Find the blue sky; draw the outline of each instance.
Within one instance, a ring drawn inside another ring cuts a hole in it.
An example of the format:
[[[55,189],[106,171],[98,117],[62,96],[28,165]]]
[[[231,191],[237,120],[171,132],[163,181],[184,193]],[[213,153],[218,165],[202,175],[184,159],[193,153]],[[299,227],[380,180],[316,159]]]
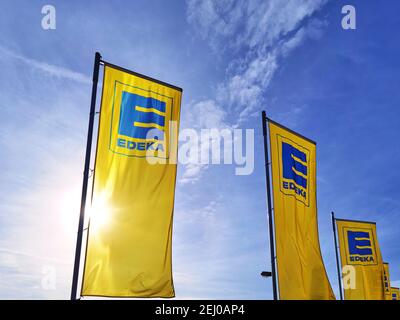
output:
[[[398,244],[400,227],[399,172],[400,151],[397,139],[400,134],[399,106],[400,46],[396,34],[400,26],[399,1],[359,1],[288,0],[235,2],[227,1],[189,0],[185,1],[51,1],[56,8],[57,30],[44,31],[41,27],[43,1],[3,1],[0,13],[0,137],[2,178],[0,184],[0,298],[69,298],[81,188],[94,52],[99,50],[105,60],[174,84],[184,88],[181,128],[232,127],[255,129],[255,170],[251,176],[236,176],[234,165],[179,165],[174,220],[173,251],[173,268],[177,298],[213,298],[271,299],[271,282],[261,278],[259,272],[269,268],[269,258],[262,141],[260,126],[260,111],[265,109],[270,117],[317,141],[319,230],[322,253],[331,283],[337,293],[337,280],[330,214],[333,209],[338,217],[376,221],[383,258],[390,263],[392,283],[400,285],[400,248]],[[341,6],[351,3],[357,8],[357,30],[341,29]],[[56,276],[56,288],[47,288],[43,284],[50,269]]]

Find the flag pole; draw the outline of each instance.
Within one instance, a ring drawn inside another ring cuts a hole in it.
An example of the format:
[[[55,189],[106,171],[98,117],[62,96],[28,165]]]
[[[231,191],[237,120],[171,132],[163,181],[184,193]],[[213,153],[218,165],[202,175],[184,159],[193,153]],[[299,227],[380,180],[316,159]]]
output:
[[[273,228],[272,210],[271,199],[271,191],[270,182],[269,163],[268,148],[267,139],[267,130],[266,126],[267,120],[265,111],[262,111],[262,118],[263,134],[264,142],[265,164],[266,178],[267,192],[268,214],[269,228],[270,244],[271,266],[272,279],[273,291],[273,299],[277,301],[277,284],[276,279],[275,258],[275,250]]]
[[[95,52],[92,86],[92,92],[90,110],[89,119],[87,140],[85,160],[83,179],[80,213],[79,220],[77,236],[74,267],[72,283],[71,294],[71,300],[77,300],[77,290],[79,275],[79,269],[81,254],[83,231],[85,210],[87,193],[90,161],[92,144],[93,129],[94,123],[97,87],[98,79],[101,56],[99,52]]]
[[[335,224],[335,217],[334,212],[331,212],[332,220],[332,224],[334,237],[335,249],[336,259],[338,278],[339,288],[340,296],[340,300],[343,300],[342,286],[341,279],[341,275],[339,262],[338,247],[337,242],[337,238]]]

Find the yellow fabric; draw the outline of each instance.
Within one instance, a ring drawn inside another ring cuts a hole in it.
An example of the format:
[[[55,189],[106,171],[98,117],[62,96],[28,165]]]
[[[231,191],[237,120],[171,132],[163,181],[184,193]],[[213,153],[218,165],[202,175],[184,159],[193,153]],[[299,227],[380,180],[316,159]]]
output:
[[[392,300],[392,295],[390,281],[389,263],[385,263],[383,264],[384,270],[383,268],[384,274],[384,286],[385,300]]]
[[[273,192],[275,231],[277,266],[280,299],[285,300],[291,299],[302,300],[333,300],[335,297],[328,279],[321,253],[318,235],[316,192],[316,148],[315,144],[270,121],[269,123]],[[296,176],[307,181],[304,188],[294,180]],[[291,177],[287,178],[284,173],[290,171]],[[289,154],[286,147],[292,150]]]
[[[400,300],[400,292],[399,288],[392,287],[391,289],[392,295],[392,299],[390,300]]]
[[[82,296],[143,297],[174,297],[171,256],[172,227],[176,172],[177,135],[180,113],[181,91],[110,67],[105,65],[99,132],[96,157],[93,195],[82,289]],[[133,130],[145,130],[149,126],[160,133],[160,123],[165,136],[152,135],[139,138]],[[150,125],[159,116],[164,117],[164,124],[160,122]],[[145,111],[141,108],[156,108],[159,112]],[[126,125],[127,131],[121,132],[122,124]],[[169,125],[171,121],[175,121],[175,125]],[[160,110],[159,105],[166,106]],[[139,126],[135,121],[139,119]]]
[[[345,266],[353,266],[355,270],[355,288],[346,287],[344,282],[344,296],[346,300],[385,300],[384,285],[384,268],[381,254],[377,238],[376,226],[375,223],[356,221],[341,220],[337,219],[336,221],[338,233],[339,245],[342,268]],[[353,234],[360,234],[354,238]]]

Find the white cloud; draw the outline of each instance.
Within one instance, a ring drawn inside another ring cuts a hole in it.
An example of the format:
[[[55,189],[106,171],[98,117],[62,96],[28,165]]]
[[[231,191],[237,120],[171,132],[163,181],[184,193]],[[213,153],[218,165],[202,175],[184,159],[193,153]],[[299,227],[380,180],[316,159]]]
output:
[[[259,54],[248,62],[245,70],[239,72],[233,75],[224,83],[220,84],[218,91],[218,101],[231,109],[236,114],[238,114],[236,125],[240,124],[251,112],[253,110],[260,104],[264,90],[269,84],[277,68],[277,55],[276,50],[265,54]]]
[[[205,100],[189,105],[187,109],[190,110],[187,114],[183,122],[184,126],[190,128],[195,128],[199,129],[206,128],[219,128],[226,127],[226,113],[220,105],[214,100]]]
[[[325,0],[275,0],[273,1],[265,1],[261,2],[257,1],[250,1],[248,11],[247,9],[248,20],[244,34],[241,35],[242,41],[246,41],[250,47],[259,47],[261,44],[268,47],[274,44],[274,42],[296,29],[305,18],[309,17],[325,3]]]
[[[233,128],[237,127],[252,116],[257,115],[262,108],[260,106],[265,104],[264,97],[270,83],[283,58],[304,42],[308,38],[319,38],[325,23],[317,19],[310,17],[325,4],[327,0],[285,0],[263,1],[252,0],[244,2],[229,0],[218,1],[204,0],[187,0],[187,19],[194,27],[196,32],[204,39],[208,41],[216,53],[228,48],[233,49],[232,54],[245,52],[244,56],[233,58],[227,69],[227,78],[217,85],[217,92],[215,98],[199,102],[191,110],[188,123],[195,127],[207,127],[218,124]],[[198,166],[191,164],[185,168],[184,177],[190,176],[193,181],[197,181],[203,170],[207,166]],[[197,112],[203,107],[207,114]]]
[[[245,2],[225,0],[216,1],[210,0],[189,0],[187,3],[187,19],[190,24],[194,25],[196,29],[202,38],[210,42],[210,45],[216,50],[220,49],[221,45],[226,46],[226,44],[222,44],[219,38],[222,37],[232,37],[237,31],[243,19],[243,11],[246,6]]]
[[[192,132],[199,138],[201,135],[201,129],[231,129],[226,122],[226,113],[222,108],[215,100],[205,100],[189,105],[188,110],[182,122],[186,128],[190,128],[196,131]],[[200,139],[193,139],[191,140],[182,136],[181,134],[180,138],[183,139],[187,149],[190,149],[189,163],[185,164],[185,169],[178,181],[180,184],[193,183],[197,182],[200,178],[202,173],[208,166],[208,164],[199,162],[202,153],[209,152],[210,145],[206,143],[201,143]]]

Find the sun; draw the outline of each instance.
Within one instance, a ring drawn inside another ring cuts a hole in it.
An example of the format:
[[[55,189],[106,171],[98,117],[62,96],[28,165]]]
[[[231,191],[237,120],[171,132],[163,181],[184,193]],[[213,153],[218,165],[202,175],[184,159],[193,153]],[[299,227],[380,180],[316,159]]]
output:
[[[98,194],[94,198],[92,204],[87,205],[87,213],[90,220],[90,228],[91,232],[97,230],[106,228],[110,225],[113,208],[110,204],[109,201],[110,198],[107,192],[103,192]]]

